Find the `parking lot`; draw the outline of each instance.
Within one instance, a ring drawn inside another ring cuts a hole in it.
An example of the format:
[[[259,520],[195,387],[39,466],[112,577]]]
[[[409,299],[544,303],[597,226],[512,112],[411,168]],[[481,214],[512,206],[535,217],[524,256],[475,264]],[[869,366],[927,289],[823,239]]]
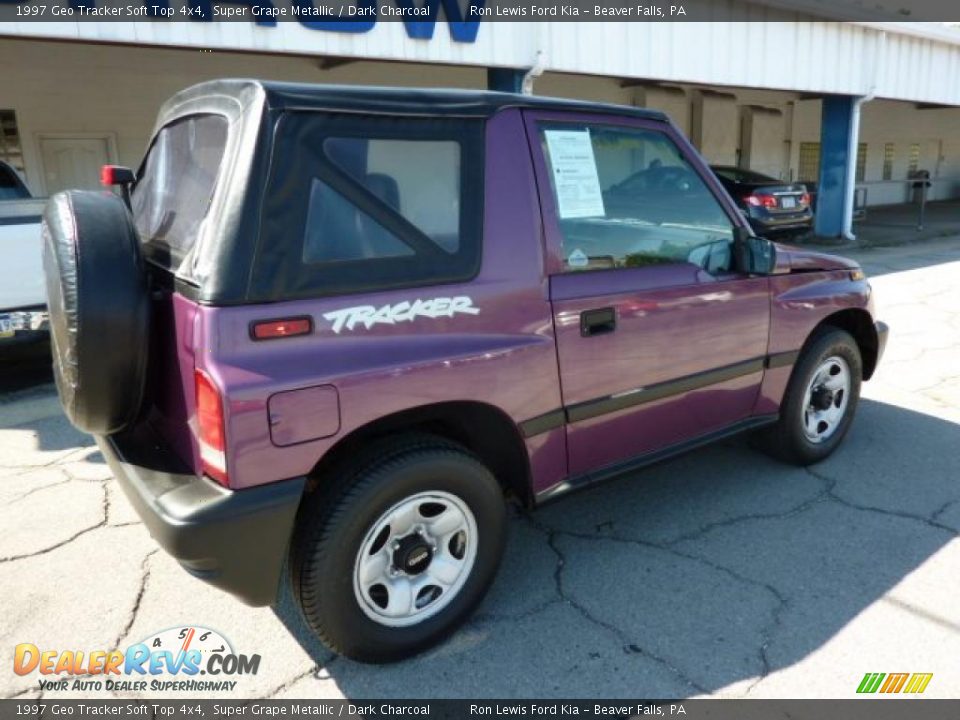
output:
[[[422,656],[394,666],[368,667],[334,656],[310,640],[286,598],[277,609],[253,609],[185,574],[173,560],[157,551],[89,439],[67,424],[47,376],[35,372],[3,378],[0,407],[0,585],[5,591],[0,636],[0,696],[38,697],[37,676],[15,676],[9,664],[15,644],[29,642],[45,649],[120,649],[171,627],[198,626],[216,629],[241,653],[261,655],[258,674],[239,678],[231,697],[325,698],[474,697],[852,697],[865,672],[933,672],[925,697],[957,697],[960,692],[960,572],[960,238],[852,252],[862,261],[877,294],[879,315],[892,326],[889,348],[875,379],[865,385],[856,423],[843,446],[830,460],[809,469],[789,468],[753,451],[746,439],[730,441],[556,502],[529,516],[515,513],[502,573],[477,615],[447,643]]]

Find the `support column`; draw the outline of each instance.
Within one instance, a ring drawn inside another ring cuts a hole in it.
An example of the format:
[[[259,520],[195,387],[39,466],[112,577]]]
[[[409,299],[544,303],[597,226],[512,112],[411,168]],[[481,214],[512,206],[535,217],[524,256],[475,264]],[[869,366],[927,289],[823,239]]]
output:
[[[815,222],[816,235],[827,237],[840,237],[845,226],[845,219],[852,215],[852,205],[856,147],[858,133],[859,113],[855,112],[857,98],[850,96],[829,96],[822,100],[819,184]]]
[[[522,89],[522,84],[526,71],[512,68],[488,68],[487,73],[487,88],[490,90],[514,93],[521,93]]]

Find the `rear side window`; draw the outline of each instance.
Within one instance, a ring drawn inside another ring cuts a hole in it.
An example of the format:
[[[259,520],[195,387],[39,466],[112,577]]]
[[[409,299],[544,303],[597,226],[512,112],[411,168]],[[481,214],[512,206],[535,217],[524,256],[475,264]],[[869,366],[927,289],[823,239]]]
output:
[[[394,258],[415,255],[414,250],[372,217],[354,205],[346,198],[326,183],[318,179],[312,179],[311,184],[302,254],[302,261],[307,264],[317,264]],[[387,202],[388,193],[382,198]],[[395,181],[391,181],[392,186],[396,187]]]
[[[459,249],[461,174],[460,143],[449,140],[379,139],[332,137],[324,142],[325,156],[368,191],[426,235],[440,248],[454,255]],[[309,202],[303,260],[308,263],[373,259],[414,255],[415,250],[321,180],[314,179]]]
[[[176,269],[195,244],[200,224],[206,216],[212,197],[227,140],[228,120],[221,115],[198,115],[188,117],[166,126],[157,135],[140,170],[137,183],[132,194],[132,209],[137,228],[149,257],[172,270]]]
[[[398,287],[447,283],[470,279],[479,268],[482,200],[482,124],[478,121],[430,118],[359,118],[313,113],[292,113],[282,117],[277,130],[272,173],[264,207],[260,249],[255,284],[262,299],[367,292]]]

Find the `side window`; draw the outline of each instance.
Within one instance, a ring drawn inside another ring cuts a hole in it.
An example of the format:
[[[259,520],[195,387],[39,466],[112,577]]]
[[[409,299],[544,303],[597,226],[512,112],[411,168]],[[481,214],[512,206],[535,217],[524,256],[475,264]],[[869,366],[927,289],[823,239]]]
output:
[[[274,152],[275,162],[264,206],[260,253],[256,272],[260,286],[272,296],[316,296],[455,282],[471,278],[479,268],[483,194],[482,123],[460,119],[362,118],[316,113],[291,113],[280,120]]]
[[[414,250],[375,219],[355,206],[341,194],[319,179],[312,179],[303,248],[303,262],[310,264],[382,259],[414,255]]]
[[[459,143],[451,140],[425,140],[329,137],[323,145],[329,159],[426,235],[447,253],[456,253],[459,247],[460,196],[461,192],[461,149]]]
[[[595,125],[559,124],[541,124],[541,143],[551,181],[562,240],[566,271],[621,268],[670,263],[694,263],[715,274],[731,268],[733,227],[728,217],[697,172],[685,161],[675,144],[663,133],[651,130]]]

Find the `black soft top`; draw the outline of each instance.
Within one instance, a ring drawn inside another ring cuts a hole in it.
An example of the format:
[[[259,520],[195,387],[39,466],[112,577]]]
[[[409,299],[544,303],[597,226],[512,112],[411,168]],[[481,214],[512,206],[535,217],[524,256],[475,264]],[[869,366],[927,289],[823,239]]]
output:
[[[505,108],[527,108],[531,109],[599,113],[668,121],[666,115],[659,111],[629,106],[499,92],[472,90],[409,88],[292,83],[241,79],[224,79],[197,84],[178,93],[165,104],[160,114],[160,123],[164,124],[180,114],[178,108],[203,104],[204,99],[232,99],[242,104],[255,97],[260,97],[268,110],[320,110],[377,114],[432,116],[488,117]]]
[[[448,118],[473,123],[508,108],[517,108],[601,114],[669,122],[664,113],[633,107],[485,91],[346,86],[273,82],[244,79],[224,79],[197,84],[174,95],[161,108],[153,134],[154,139],[162,128],[183,118],[213,113],[225,116],[230,126],[216,184],[204,222],[198,228],[196,242],[174,269],[183,291],[203,303],[226,305],[247,302],[265,302],[281,299],[275,289],[255,290],[252,285],[257,262],[265,256],[259,243],[263,207],[271,170],[274,129],[280,115],[296,111],[395,117]]]

